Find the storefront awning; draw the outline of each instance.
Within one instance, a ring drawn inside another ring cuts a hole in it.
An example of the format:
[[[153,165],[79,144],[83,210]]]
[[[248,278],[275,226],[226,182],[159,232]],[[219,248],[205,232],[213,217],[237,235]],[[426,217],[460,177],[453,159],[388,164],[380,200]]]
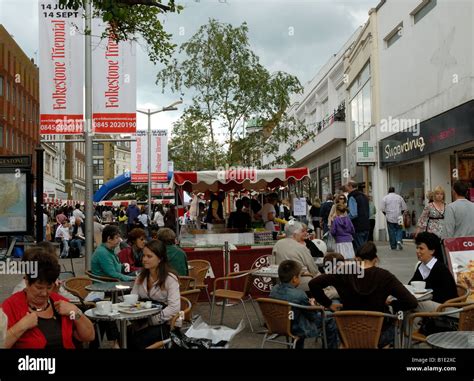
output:
[[[307,168],[288,168],[280,169],[260,170],[248,168],[235,168],[230,167],[228,170],[216,171],[184,172],[174,172],[174,176],[172,181],[173,187],[180,187],[189,192],[193,191],[204,192],[208,190],[215,192],[220,190],[227,191],[253,190],[262,191],[294,183],[310,176]]]

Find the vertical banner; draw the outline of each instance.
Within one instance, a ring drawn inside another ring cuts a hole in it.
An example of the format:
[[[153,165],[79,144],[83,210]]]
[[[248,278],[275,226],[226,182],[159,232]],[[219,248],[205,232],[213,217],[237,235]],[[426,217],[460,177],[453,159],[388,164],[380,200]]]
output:
[[[152,130],[151,146],[152,152],[152,181],[157,182],[168,182],[168,130]]]
[[[83,23],[82,9],[74,10],[59,4],[57,0],[40,0],[39,5],[39,44],[40,58],[39,62],[40,72],[40,134],[83,134],[83,90],[84,40],[81,32]]]
[[[151,130],[151,176],[152,182],[168,182],[168,168],[169,164],[168,159],[168,146],[167,142],[168,132],[167,130]],[[147,130],[137,130],[133,136],[137,140],[132,142],[131,147],[132,166],[131,171],[131,183],[148,183],[148,155],[147,134]]]
[[[147,131],[143,130],[137,130],[133,137],[137,140],[131,142],[131,183],[147,183],[148,162],[147,157],[148,157],[147,146]]]
[[[93,35],[92,39],[93,59],[93,124],[95,133],[113,134],[132,133],[136,132],[136,49],[134,41],[124,41],[116,42],[111,31],[105,25],[102,20],[93,19]],[[109,31],[109,36],[105,38],[101,37],[105,31]]]

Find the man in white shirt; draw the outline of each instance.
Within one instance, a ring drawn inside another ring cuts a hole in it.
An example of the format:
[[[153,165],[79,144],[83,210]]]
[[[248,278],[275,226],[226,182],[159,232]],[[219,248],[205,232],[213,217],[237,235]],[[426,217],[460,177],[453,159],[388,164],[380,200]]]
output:
[[[456,181],[453,185],[453,194],[455,201],[452,203],[446,206],[444,217],[444,222],[442,238],[450,238],[474,236],[474,203],[466,199],[466,197],[468,190],[468,186],[460,181]]]
[[[405,202],[401,196],[395,193],[394,187],[389,187],[389,193],[382,199],[381,206],[381,211],[386,216],[387,222],[387,228],[389,236],[390,246],[392,250],[403,250],[402,241],[403,231],[401,226],[403,221],[402,216],[407,207]]]
[[[76,204],[73,213],[74,221],[79,218],[81,220],[81,224],[83,221],[84,223],[85,217],[84,213],[80,210],[80,204]]]
[[[263,206],[260,212],[262,218],[265,225],[265,230],[274,232],[275,230],[274,220],[276,216],[276,211],[275,206],[278,200],[278,195],[275,193],[271,193],[267,198],[267,203],[263,205]]]

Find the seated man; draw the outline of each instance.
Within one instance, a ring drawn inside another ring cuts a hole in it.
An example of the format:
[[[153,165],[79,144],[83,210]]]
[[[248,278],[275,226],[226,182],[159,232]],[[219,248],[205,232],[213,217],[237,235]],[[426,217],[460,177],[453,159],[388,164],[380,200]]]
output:
[[[270,294],[270,298],[278,299],[305,306],[315,305],[314,299],[309,299],[304,291],[297,288],[301,281],[300,276],[302,267],[298,262],[291,260],[286,260],[281,262],[278,268],[278,274],[281,283],[274,286]],[[304,348],[304,338],[309,337],[317,337],[319,334],[319,330],[322,325],[321,314],[315,311],[310,311],[302,309],[293,309],[294,316],[291,325],[292,333],[300,338],[296,344],[296,348]],[[326,321],[326,329],[328,345],[329,348],[338,348],[338,343],[337,332],[334,319],[331,318]]]
[[[74,227],[73,225],[72,232],[72,238],[70,242],[70,247],[72,248],[76,248],[79,252],[80,256],[84,256],[82,254],[82,249],[85,245],[85,228],[84,224],[80,218],[76,217]]]

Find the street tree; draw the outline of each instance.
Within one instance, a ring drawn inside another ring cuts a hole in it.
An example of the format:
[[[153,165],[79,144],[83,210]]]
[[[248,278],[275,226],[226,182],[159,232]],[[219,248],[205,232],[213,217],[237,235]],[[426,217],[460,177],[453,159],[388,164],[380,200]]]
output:
[[[209,23],[202,26],[194,36],[179,48],[180,58],[175,58],[157,75],[157,83],[161,83],[163,90],[169,86],[172,91],[182,92],[188,89],[194,93],[191,107],[197,111],[191,114],[207,127],[211,145],[216,148],[220,143],[216,136],[216,128],[226,131],[226,140],[224,145],[226,152],[225,162],[218,162],[218,152],[213,152],[214,167],[218,164],[235,164],[242,146],[249,146],[240,141],[244,122],[252,117],[257,116],[264,121],[263,135],[256,139],[248,139],[249,142],[262,144],[271,135],[271,131],[285,119],[285,113],[290,104],[290,95],[302,92],[302,86],[296,77],[283,72],[270,73],[259,61],[258,57],[250,48],[248,37],[248,28],[246,22],[237,27],[210,19]],[[252,147],[257,150],[262,147]]]
[[[216,154],[218,161],[222,161],[224,157],[224,153],[220,146],[213,146],[209,139],[208,129],[206,125],[192,108],[188,108],[177,122],[173,124],[172,137],[169,143],[169,157],[174,163],[174,167],[181,171],[193,171],[210,170],[214,168],[214,164],[213,155]]]
[[[168,62],[169,57],[171,56],[176,46],[171,43],[171,34],[166,33],[160,20],[160,14],[172,12],[180,12],[184,7],[175,4],[175,0],[154,0],[90,0],[94,10],[94,16],[102,18],[103,21],[109,23],[110,29],[104,33],[104,38],[113,35],[117,41],[136,40],[141,36],[145,40],[148,56],[153,63],[162,62]],[[61,4],[76,9],[84,7],[85,0],[59,0]]]

